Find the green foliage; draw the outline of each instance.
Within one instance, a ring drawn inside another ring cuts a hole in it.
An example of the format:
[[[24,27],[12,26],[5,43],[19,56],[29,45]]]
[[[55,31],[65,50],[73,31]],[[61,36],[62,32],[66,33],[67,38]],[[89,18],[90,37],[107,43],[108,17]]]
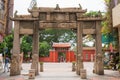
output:
[[[104,0],[106,5],[109,6],[107,5],[111,5],[109,4],[111,0]]]
[[[45,29],[47,30],[40,31],[40,41],[45,41],[49,43],[51,46],[53,42],[68,42],[73,41],[73,43],[76,42],[76,35],[73,31],[65,29]]]
[[[118,33],[117,28],[113,28],[112,24],[113,26],[112,19],[112,10],[114,6],[114,4],[113,0],[103,0],[105,1],[106,9],[107,12],[105,14],[105,19],[102,23],[102,35],[107,35],[105,36],[109,38],[107,39],[111,39],[109,40],[107,41],[109,41],[111,42],[107,42],[109,43],[108,44],[112,43],[117,50],[118,44],[118,35],[117,37]],[[111,36],[112,34],[112,38],[108,36]],[[112,41],[110,41],[110,40],[112,40]]]
[[[46,41],[42,41],[44,42],[40,42],[39,45],[39,56],[49,56],[49,51],[51,47],[50,46]]]
[[[100,12],[95,11],[91,11],[87,13],[86,12],[85,16],[92,17],[97,17],[99,13]]]
[[[105,18],[105,19],[102,23],[102,34],[107,34],[111,33],[113,29],[112,24],[112,10],[110,2],[112,0],[105,0],[106,7],[106,11],[107,11],[104,16]]]
[[[77,63],[74,61],[72,61],[72,64],[75,65]]]
[[[43,62],[40,62],[40,65],[43,65]]]
[[[4,49],[7,48],[7,53],[5,54],[11,55],[10,52],[11,48],[12,50],[13,44],[13,34],[9,34],[11,35],[7,35],[4,39],[2,43],[0,43],[0,53],[5,53]]]
[[[26,54],[28,53],[26,52],[31,52],[32,50],[32,36],[26,36],[26,35],[22,37],[21,50],[22,51]]]
[[[119,58],[118,69],[119,71],[120,69],[120,57],[117,58]]]

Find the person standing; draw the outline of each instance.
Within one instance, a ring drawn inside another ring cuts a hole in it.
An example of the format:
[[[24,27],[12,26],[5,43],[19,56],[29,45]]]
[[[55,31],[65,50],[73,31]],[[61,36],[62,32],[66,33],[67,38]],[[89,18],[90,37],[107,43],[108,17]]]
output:
[[[7,72],[9,72],[9,67],[8,67],[10,60],[8,57],[7,55],[5,58],[4,70],[5,73],[7,68]]]

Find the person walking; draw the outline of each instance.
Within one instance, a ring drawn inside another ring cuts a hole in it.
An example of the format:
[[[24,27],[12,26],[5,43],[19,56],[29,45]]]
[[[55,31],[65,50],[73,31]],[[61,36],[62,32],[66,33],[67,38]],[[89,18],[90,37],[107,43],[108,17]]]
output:
[[[7,72],[9,72],[9,67],[8,67],[10,60],[8,57],[7,55],[5,58],[4,70],[5,73],[7,68]]]

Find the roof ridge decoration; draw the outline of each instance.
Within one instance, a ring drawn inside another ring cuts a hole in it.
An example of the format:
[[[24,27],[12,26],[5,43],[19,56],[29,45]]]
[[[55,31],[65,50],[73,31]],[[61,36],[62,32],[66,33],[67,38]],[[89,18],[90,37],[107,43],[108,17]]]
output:
[[[14,17],[18,17],[17,16],[18,11],[16,10],[14,14]]]
[[[29,9],[32,9],[37,8],[37,1],[36,0],[32,0],[30,4]]]
[[[56,4],[56,6],[55,10],[60,10],[59,4]]]
[[[80,5],[79,3],[79,8],[82,9],[81,3]]]

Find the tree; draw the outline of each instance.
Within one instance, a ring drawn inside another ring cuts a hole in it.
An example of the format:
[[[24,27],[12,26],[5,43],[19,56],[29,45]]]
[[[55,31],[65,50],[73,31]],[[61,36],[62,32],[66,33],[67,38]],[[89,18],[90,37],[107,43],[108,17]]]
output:
[[[10,56],[11,55],[10,52],[13,47],[13,33],[11,34],[6,36],[3,41],[4,42],[0,43],[0,53],[4,53],[9,55]]]
[[[73,41],[73,43],[76,42],[76,35],[73,31],[65,29],[44,29],[46,30],[40,31],[40,42],[43,41],[45,41],[49,43],[49,45],[52,45],[53,42],[68,42]]]
[[[49,56],[49,51],[51,47],[50,46],[46,41],[42,41],[44,42],[40,42],[39,45],[39,56],[43,56],[41,57],[45,56]]]
[[[115,4],[114,0],[104,0],[106,5],[106,9],[107,11],[105,15],[106,19],[105,20],[102,24],[103,25],[102,30],[102,35],[106,37],[106,40],[107,38],[110,42],[108,42],[108,46],[111,42],[112,43],[116,49],[118,49],[118,38],[117,34],[118,36],[118,32],[117,28],[113,28],[112,17],[112,9],[114,8]],[[111,35],[112,37],[113,38],[110,37]],[[112,40],[109,40],[110,39]]]
[[[26,53],[31,52],[32,52],[32,36],[29,36],[25,35],[22,37],[21,50],[22,51],[24,52],[24,56],[29,55]]]

